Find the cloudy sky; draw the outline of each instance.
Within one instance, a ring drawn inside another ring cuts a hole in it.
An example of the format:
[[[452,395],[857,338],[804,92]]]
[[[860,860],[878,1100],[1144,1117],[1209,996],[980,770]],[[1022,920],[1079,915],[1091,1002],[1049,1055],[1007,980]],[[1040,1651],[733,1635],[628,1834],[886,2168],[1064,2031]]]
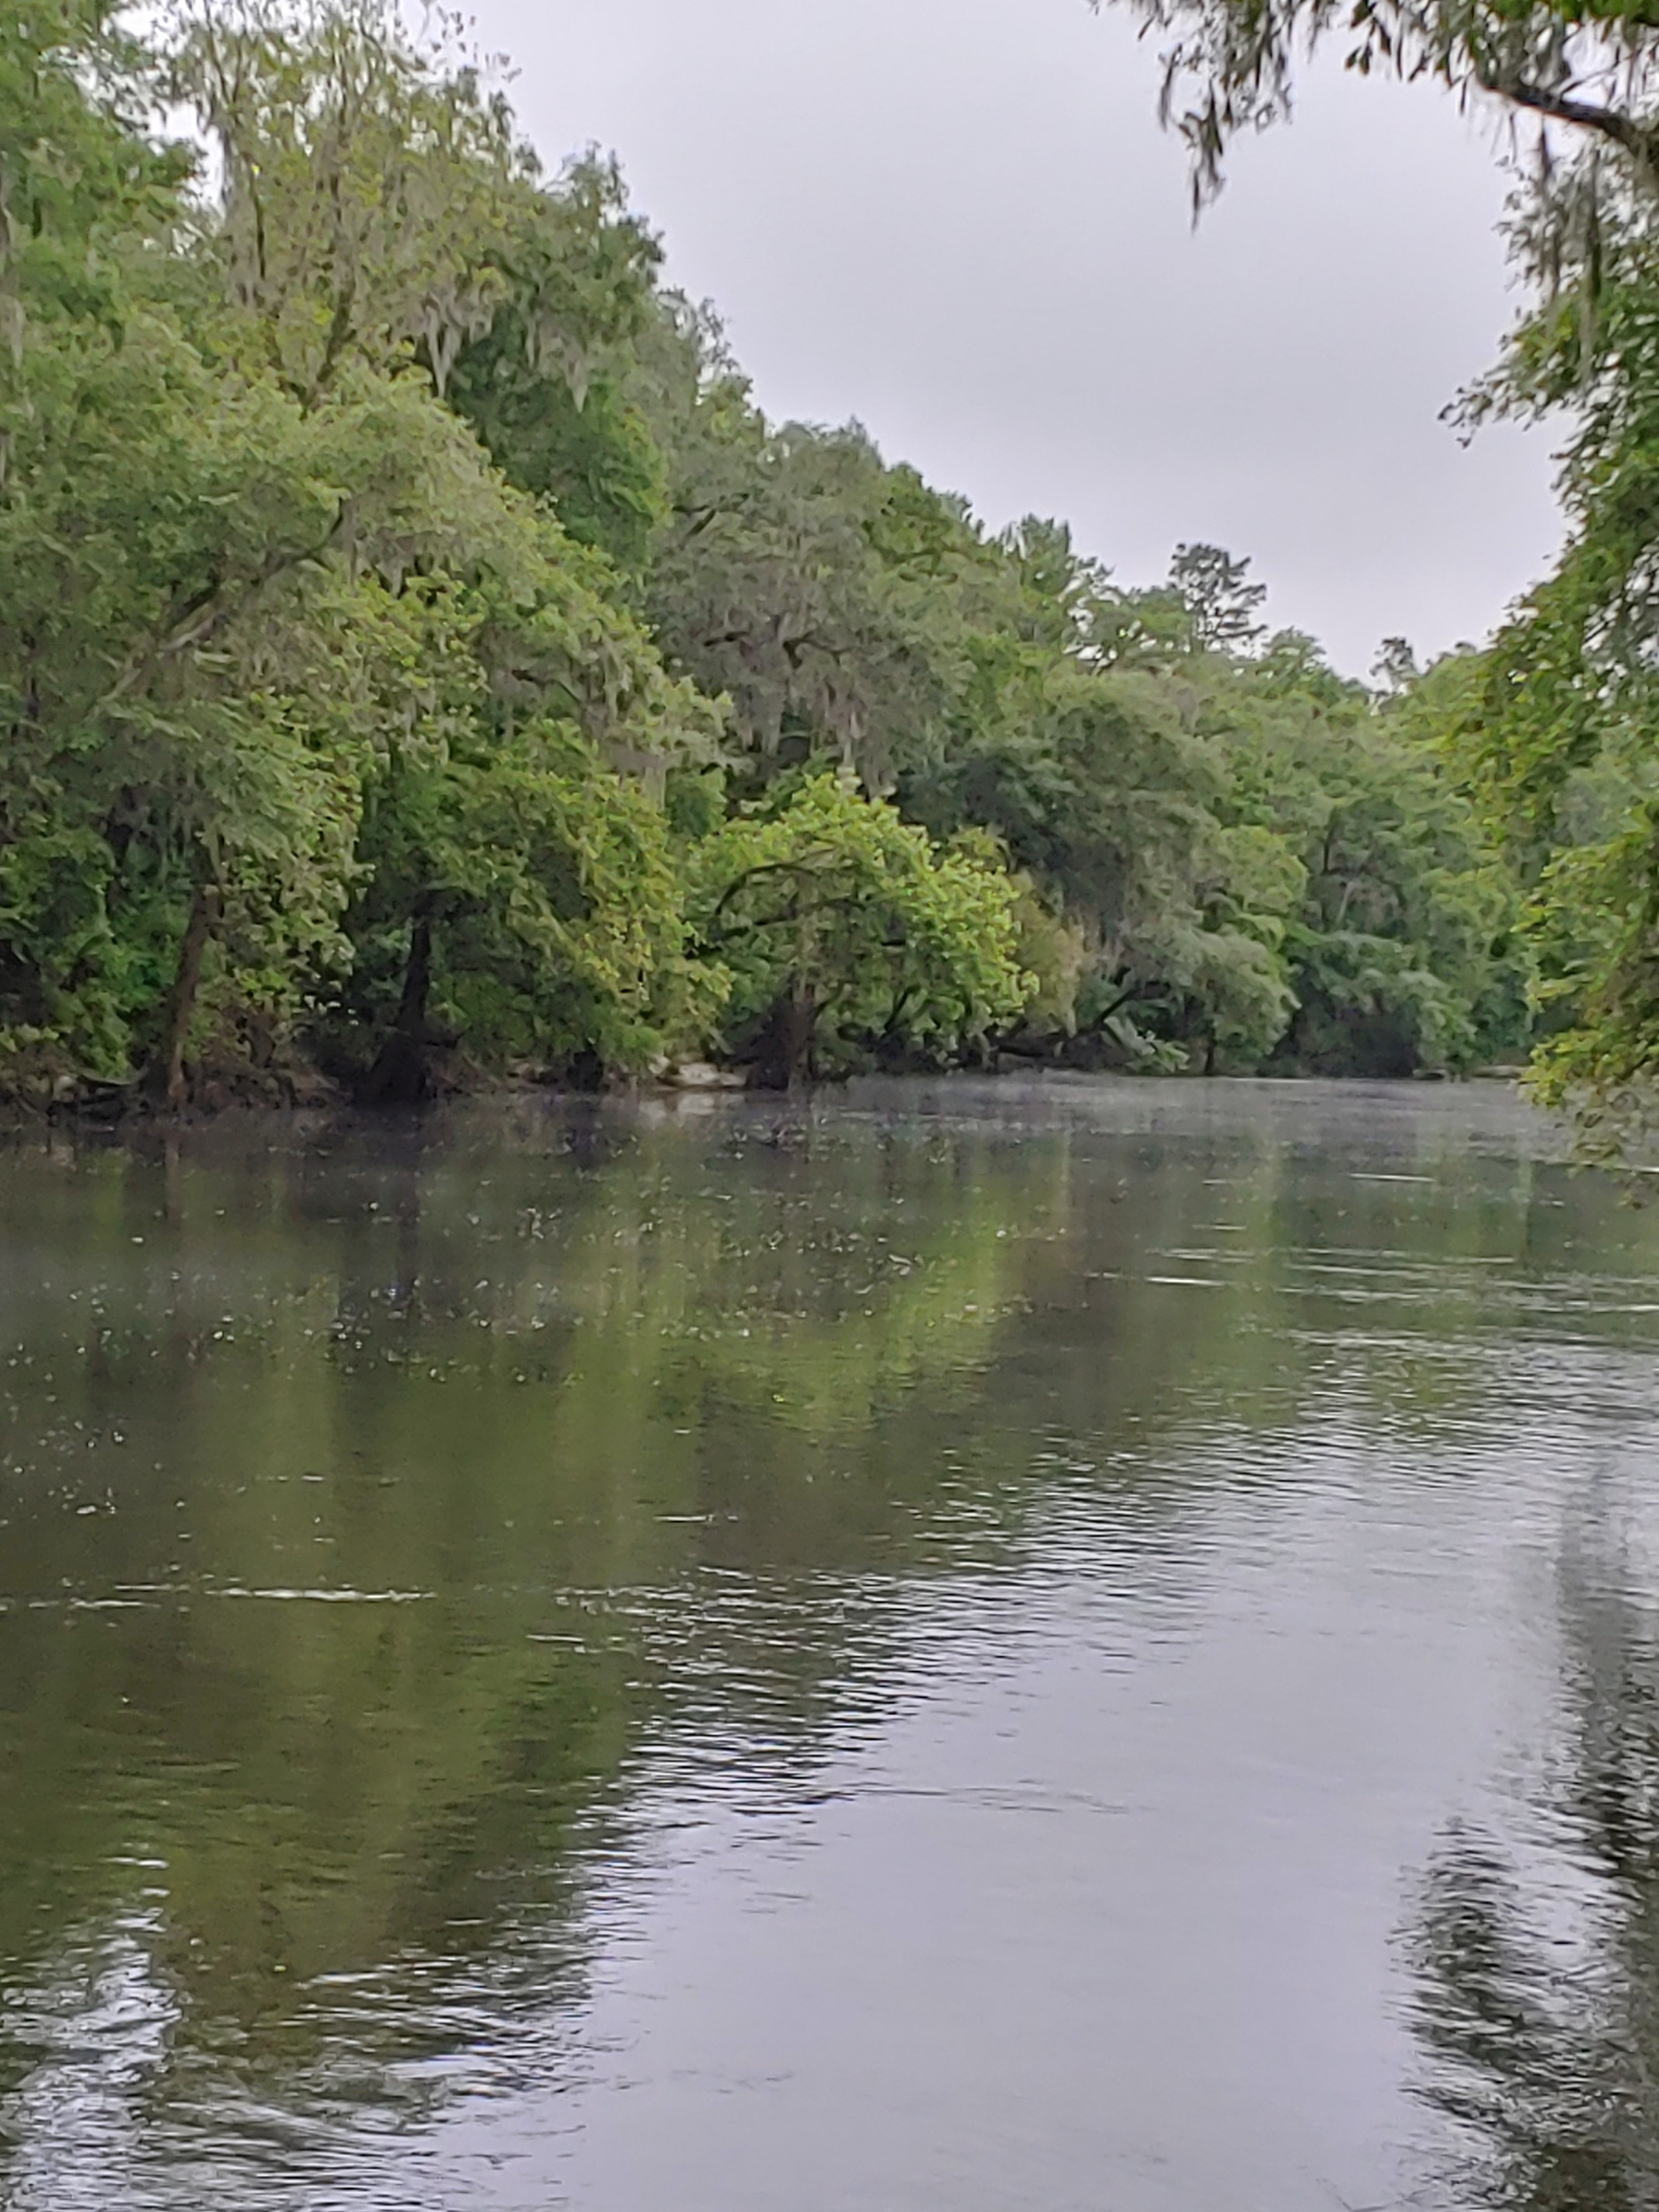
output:
[[[863,422],[890,458],[908,459],[997,526],[1027,512],[1058,514],[1127,581],[1155,580],[1177,540],[1209,539],[1253,559],[1274,621],[1313,630],[1346,669],[1364,673],[1383,635],[1403,634],[1428,652],[1486,632],[1548,560],[1558,538],[1549,434],[1485,431],[1467,451],[1437,417],[1446,401],[1486,364],[1515,307],[1494,229],[1504,190],[1488,143],[1434,89],[1359,82],[1324,67],[1305,86],[1295,125],[1240,148],[1223,201],[1192,231],[1181,146],[1156,127],[1157,54],[1124,18],[1055,0],[475,0],[478,40],[517,62],[516,105],[549,161],[589,143],[620,155],[638,204],[665,237],[671,279],[718,306],[761,403],[773,416]]]

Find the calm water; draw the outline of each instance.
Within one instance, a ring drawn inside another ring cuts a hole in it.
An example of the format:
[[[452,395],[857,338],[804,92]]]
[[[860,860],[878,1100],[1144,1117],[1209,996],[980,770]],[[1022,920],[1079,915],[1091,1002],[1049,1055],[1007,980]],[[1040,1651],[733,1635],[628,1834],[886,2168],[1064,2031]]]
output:
[[[1116,1083],[866,1086],[796,1113],[722,1100],[651,1109],[479,1109],[416,1130],[212,1130],[167,1146],[22,1146],[0,1160],[0,2198],[35,2212],[1282,2212],[1395,2207],[1652,2208],[1659,2196],[1659,1212],[1557,1162],[1553,1136],[1498,1090]]]

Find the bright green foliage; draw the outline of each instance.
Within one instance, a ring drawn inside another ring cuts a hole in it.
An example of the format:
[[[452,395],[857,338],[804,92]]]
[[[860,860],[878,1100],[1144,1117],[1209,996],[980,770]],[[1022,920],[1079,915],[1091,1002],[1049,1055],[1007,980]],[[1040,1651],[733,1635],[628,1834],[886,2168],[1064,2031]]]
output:
[[[208,83],[233,188],[204,252],[231,270],[230,291],[194,319],[147,281],[137,248],[129,289],[91,314],[26,286],[0,520],[0,709],[9,732],[0,805],[0,1006],[10,1058],[118,1076],[137,1060],[174,1099],[196,1072],[269,1066],[305,1006],[370,954],[349,927],[384,927],[398,874],[363,889],[386,843],[389,793],[423,792],[432,863],[408,897],[446,901],[447,945],[469,928],[481,971],[443,1002],[477,1058],[586,1049],[617,1065],[638,1063],[656,1038],[648,1017],[680,969],[678,908],[659,816],[641,789],[686,748],[707,753],[718,725],[713,710],[671,681],[629,617],[605,599],[605,573],[492,473],[470,433],[407,362],[413,344],[436,356],[465,304],[489,294],[466,242],[518,179],[496,112],[456,85],[434,85],[365,20],[339,18],[297,46],[279,27],[195,27],[176,75]],[[401,194],[407,236],[389,223],[383,194]],[[458,210],[449,185],[477,173]]]
[[[1234,779],[1227,808],[1236,819],[1271,833],[1299,868],[1301,892],[1286,908],[1282,952],[1297,1006],[1275,1061],[1308,1072],[1389,1074],[1458,1069],[1523,1050],[1527,1034],[1525,956],[1517,944],[1518,896],[1470,805],[1445,771],[1439,741],[1479,679],[1477,668],[1455,656],[1400,695],[1380,702],[1336,678],[1300,638],[1282,635],[1249,666],[1218,673],[1205,718],[1228,728]]]
[[[1438,672],[1410,695],[1382,698],[1336,676],[1309,639],[1287,631],[1258,644],[1247,567],[1214,547],[1181,548],[1168,586],[1145,594],[1121,592],[1054,525],[1027,522],[1005,541],[1004,598],[988,603],[996,627],[969,635],[948,736],[901,781],[902,800],[940,834],[968,821],[988,824],[1082,947],[1068,1005],[1050,987],[1034,1026],[1068,1052],[1144,1064],[1398,1073],[1460,1066],[1522,1047],[1526,1027],[1522,964],[1513,948],[1514,890],[1435,750],[1449,679]]]
[[[351,582],[320,566],[344,499],[404,473],[400,394],[358,395],[343,416],[306,419],[274,388],[228,383],[120,275],[121,239],[64,234],[42,285],[27,260],[20,275],[18,340],[4,426],[9,469],[0,514],[0,713],[9,733],[0,810],[13,936],[0,987],[7,1024],[93,1068],[112,1071],[162,992],[174,915],[210,902],[225,925],[282,960],[313,953],[330,936],[349,856],[352,809],[335,725],[349,683]],[[75,867],[75,952],[42,960],[39,933]],[[88,267],[118,271],[87,300],[63,280],[77,252]],[[87,111],[85,125],[122,141],[118,119]],[[138,148],[112,168],[142,173]],[[137,212],[156,216],[154,189]]]
[[[1494,644],[1482,690],[1469,704],[1456,731],[1456,757],[1507,842],[1530,892],[1528,909],[1546,1031],[1536,1075],[1545,1097],[1577,1107],[1599,1142],[1618,1144],[1650,1129],[1659,1089],[1659,700],[1653,653],[1659,623],[1659,244],[1634,226],[1604,240],[1596,295],[1561,300],[1521,330],[1492,397],[1498,403],[1538,410],[1570,404],[1579,416],[1562,479],[1574,532],[1555,573],[1534,592]]]
[[[693,904],[697,948],[731,978],[726,1033],[734,1049],[751,1053],[764,1080],[781,1085],[845,1068],[893,1046],[921,1048],[948,1060],[1018,1013],[1030,986],[1017,967],[1013,888],[983,842],[936,849],[923,830],[902,821],[892,805],[864,797],[845,780],[823,773],[805,779],[784,798],[739,813],[695,851]]]
[[[1272,927],[1249,899],[1263,872],[1241,848],[1231,849],[1214,809],[1226,786],[1224,755],[1188,721],[1175,689],[1136,671],[1102,670],[1072,656],[1010,639],[980,640],[975,649],[976,686],[969,692],[959,737],[942,760],[906,787],[921,817],[945,828],[963,820],[985,823],[1082,930],[1092,955],[1079,1009],[1088,1025],[1117,1018],[1116,1040],[1135,1057],[1140,1034],[1178,1030],[1191,1003],[1207,1009],[1212,1030],[1257,1052],[1272,1045],[1289,1013],[1289,994],[1269,953]],[[1277,886],[1267,895],[1282,907]]]
[[[659,289],[659,250],[611,167],[588,159],[544,181],[501,94],[460,52],[416,40],[379,0],[179,0],[145,50],[87,1],[52,0],[0,31],[0,1079],[14,1092],[100,1077],[185,1100],[288,1093],[321,1070],[375,1099],[418,1098],[445,1080],[515,1069],[587,1082],[710,1049],[773,1081],[1000,1051],[1163,1068],[1457,1067],[1521,1039],[1514,891],[1443,758],[1486,788],[1505,775],[1495,720],[1477,744],[1466,671],[1419,677],[1402,648],[1378,696],[1335,677],[1307,639],[1261,636],[1259,585],[1221,548],[1180,546],[1161,588],[1126,590],[1049,521],[994,536],[857,429],[768,422],[708,314]],[[1516,635],[1492,663],[1554,729],[1569,693],[1594,721],[1549,820],[1577,818],[1586,872],[1630,852],[1631,750],[1608,743],[1607,693]],[[211,190],[148,129],[160,100],[181,102],[212,143]],[[1631,959],[1598,924],[1545,957],[1546,982]],[[1583,579],[1559,586],[1553,636],[1598,603]]]
[[[398,760],[370,790],[361,848],[366,875],[363,893],[346,918],[355,951],[344,1010],[350,1017],[341,1048],[349,1056],[353,1038],[384,1038],[372,1086],[375,1097],[408,1101],[423,1095],[428,1081],[425,1048],[438,1041],[459,1045],[485,1068],[521,1062],[566,1071],[641,1068],[665,1041],[658,1022],[683,1015],[680,897],[662,811],[635,784],[616,777],[570,726],[535,725],[488,749],[422,763]]]
[[[135,319],[121,348],[28,341],[34,408],[14,440],[13,498],[0,515],[0,548],[17,798],[54,839],[74,823],[109,848],[109,896],[129,910],[125,955],[106,931],[102,961],[81,954],[88,1012],[102,1000],[139,1037],[172,974],[165,949],[194,902],[210,901],[212,939],[231,965],[288,974],[295,989],[317,959],[337,965],[339,917],[362,860],[353,850],[362,795],[391,754],[440,759],[549,706],[641,767],[712,731],[708,711],[669,685],[642,638],[589,586],[573,549],[492,479],[466,434],[419,381],[344,370],[327,398],[307,410],[270,378],[253,385],[217,376],[164,325]],[[58,1010],[42,1002],[34,1025],[57,1028]],[[65,1046],[85,1060],[90,1040],[68,1033]]]
[[[133,245],[166,234],[178,218],[178,188],[191,171],[191,157],[183,148],[155,146],[137,124],[148,106],[146,57],[118,28],[114,10],[99,0],[41,0],[41,4],[0,15],[0,380],[15,369],[26,316],[44,310],[118,328],[124,295],[125,258]],[[11,404],[15,387],[0,382]]]

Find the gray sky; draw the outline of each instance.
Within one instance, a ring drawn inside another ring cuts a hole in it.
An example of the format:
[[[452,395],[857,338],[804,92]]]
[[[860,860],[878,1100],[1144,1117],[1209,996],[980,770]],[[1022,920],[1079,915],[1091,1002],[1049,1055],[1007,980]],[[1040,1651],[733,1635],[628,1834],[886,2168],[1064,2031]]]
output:
[[[1027,512],[1058,514],[1127,582],[1158,578],[1176,540],[1207,539],[1252,557],[1274,620],[1314,631],[1345,669],[1364,674],[1382,635],[1402,633],[1428,652],[1486,633],[1547,562],[1559,539],[1549,434],[1485,431],[1467,451],[1437,418],[1443,405],[1488,362],[1515,307],[1494,229],[1504,189],[1487,143],[1435,89],[1356,82],[1326,66],[1307,84],[1295,124],[1239,148],[1223,200],[1191,231],[1182,149],[1156,125],[1157,54],[1124,18],[1053,0],[474,0],[478,39],[519,64],[515,104],[549,161],[590,142],[620,155],[638,205],[665,236],[671,279],[717,305],[769,414],[865,424],[890,458],[908,459],[997,526]]]

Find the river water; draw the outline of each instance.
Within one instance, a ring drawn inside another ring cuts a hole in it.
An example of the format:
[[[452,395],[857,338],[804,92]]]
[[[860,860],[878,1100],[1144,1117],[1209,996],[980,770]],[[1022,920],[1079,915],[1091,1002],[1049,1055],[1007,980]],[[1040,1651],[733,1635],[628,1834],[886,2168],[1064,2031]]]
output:
[[[797,1110],[742,1101],[477,1107],[404,1129],[225,1124],[166,1142],[20,1142],[0,1163],[0,2204],[29,2212],[1337,2212],[1409,2207],[1640,2208],[1659,2204],[1659,1220],[1616,1178],[1569,1170],[1553,1133],[1500,1088],[1056,1080],[860,1085]]]

